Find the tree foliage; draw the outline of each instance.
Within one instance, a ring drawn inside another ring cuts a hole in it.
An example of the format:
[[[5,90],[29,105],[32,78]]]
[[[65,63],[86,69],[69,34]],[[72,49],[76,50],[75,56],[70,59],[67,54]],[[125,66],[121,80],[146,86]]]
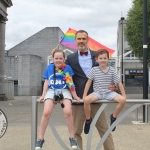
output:
[[[143,57],[143,0],[133,0],[132,3],[132,7],[129,11],[127,15],[126,23],[126,27],[125,28],[124,33],[127,39],[129,44],[136,56],[140,58]],[[150,59],[150,0],[147,0],[147,14],[148,32],[148,56]]]

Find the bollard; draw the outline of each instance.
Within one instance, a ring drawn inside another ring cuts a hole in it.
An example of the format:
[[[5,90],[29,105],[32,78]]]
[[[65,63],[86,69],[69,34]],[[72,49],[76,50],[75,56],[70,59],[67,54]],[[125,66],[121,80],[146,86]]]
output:
[[[32,96],[32,102],[31,117],[31,150],[35,150],[35,146],[37,137],[37,96]]]

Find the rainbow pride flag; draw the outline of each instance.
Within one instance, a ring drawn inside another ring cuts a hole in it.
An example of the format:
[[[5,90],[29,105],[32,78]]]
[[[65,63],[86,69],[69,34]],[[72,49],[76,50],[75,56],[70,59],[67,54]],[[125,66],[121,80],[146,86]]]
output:
[[[69,28],[68,30],[62,39],[61,38],[60,44],[69,48],[71,48],[75,50],[79,50],[78,49],[76,45],[74,39],[75,41],[75,34],[77,31],[73,29]],[[110,56],[116,51],[114,50],[109,48],[101,44],[90,37],[89,36],[88,46],[91,50],[96,51],[100,49],[105,49],[109,52]]]

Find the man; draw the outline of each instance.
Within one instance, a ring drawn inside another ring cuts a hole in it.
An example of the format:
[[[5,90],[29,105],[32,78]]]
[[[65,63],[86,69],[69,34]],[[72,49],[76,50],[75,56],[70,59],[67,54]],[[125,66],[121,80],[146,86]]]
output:
[[[74,73],[73,78],[74,83],[76,87],[76,91],[78,96],[82,99],[83,97],[84,88],[87,81],[87,77],[86,76],[92,67],[96,65],[95,58],[95,52],[88,49],[87,45],[88,41],[88,34],[87,32],[83,30],[80,30],[76,32],[75,38],[75,42],[78,48],[78,51],[72,54],[68,55],[67,59],[66,60],[66,64],[70,65],[72,68]],[[83,129],[83,126],[85,122],[84,105],[82,104],[73,104],[72,107],[74,121],[75,127],[75,137],[77,138],[77,142],[81,150],[83,150],[83,146],[81,134]],[[105,116],[105,112],[103,111],[99,117],[96,124],[96,127],[99,133],[100,137],[102,137],[106,131],[107,131],[108,127],[107,121]],[[107,138],[104,143],[104,149],[107,150],[115,150],[113,141],[111,133]],[[91,116],[93,119],[95,115],[101,105],[102,104],[91,104]],[[93,92],[93,86],[91,86],[88,93],[89,94]]]

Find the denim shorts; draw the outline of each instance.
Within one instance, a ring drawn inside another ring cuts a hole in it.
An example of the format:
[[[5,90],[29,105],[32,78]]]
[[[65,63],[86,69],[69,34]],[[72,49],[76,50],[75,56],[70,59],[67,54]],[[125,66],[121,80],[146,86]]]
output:
[[[48,90],[44,98],[44,102],[46,99],[50,99],[55,100],[53,99],[54,97],[54,89],[48,89]],[[62,93],[64,97],[64,99],[68,99],[72,100],[72,96],[69,90],[67,89],[61,89]],[[55,93],[57,93],[57,90],[55,90]]]
[[[113,91],[109,91],[111,92],[107,92],[102,94],[99,92],[93,92],[92,94],[96,95],[100,100],[113,100],[114,98],[115,97],[119,94]]]

